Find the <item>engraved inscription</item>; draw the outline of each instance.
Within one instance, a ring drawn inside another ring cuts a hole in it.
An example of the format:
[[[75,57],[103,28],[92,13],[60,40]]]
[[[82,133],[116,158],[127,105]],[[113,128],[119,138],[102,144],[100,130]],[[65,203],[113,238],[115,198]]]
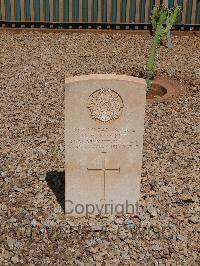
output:
[[[126,148],[130,149],[139,147],[138,146],[138,144],[137,139],[135,135],[135,130],[131,130],[126,128],[115,128],[111,130],[106,127],[98,128],[74,128],[72,136],[76,136],[76,139],[72,138],[69,140],[67,140],[66,144],[69,148],[73,148],[77,149],[82,148],[90,148],[94,149],[99,148],[111,148],[113,149]]]
[[[114,90],[102,88],[102,89],[97,90],[90,95],[88,100],[88,104],[87,106],[91,114],[92,119],[94,119],[98,120],[102,122],[106,122],[117,119],[120,117],[124,105],[121,96],[116,92]]]

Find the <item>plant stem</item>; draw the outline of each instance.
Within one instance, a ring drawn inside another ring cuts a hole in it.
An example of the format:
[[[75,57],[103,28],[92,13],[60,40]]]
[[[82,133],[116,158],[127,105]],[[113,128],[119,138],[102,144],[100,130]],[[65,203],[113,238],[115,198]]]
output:
[[[167,34],[167,44],[168,48],[171,48],[171,34],[170,30]],[[168,9],[169,7],[169,1],[168,0],[164,0],[164,4]],[[166,23],[167,27],[169,24],[169,15],[168,15]]]
[[[146,70],[147,70],[146,75],[147,88],[149,89],[151,87],[153,74],[153,68],[157,52],[157,49],[160,42],[160,36],[158,32],[159,31],[156,31],[154,36],[153,37],[152,41],[151,48],[147,63]]]
[[[171,48],[172,47],[171,40],[171,34],[170,30],[167,34],[167,44],[168,48]],[[169,23],[169,16],[167,19],[166,25],[167,24],[168,27]]]

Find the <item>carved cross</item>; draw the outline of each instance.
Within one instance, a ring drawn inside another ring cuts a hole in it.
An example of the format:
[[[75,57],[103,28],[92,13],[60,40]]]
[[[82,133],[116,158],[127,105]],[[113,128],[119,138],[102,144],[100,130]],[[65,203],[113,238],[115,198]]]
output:
[[[103,173],[103,181],[104,187],[103,200],[105,200],[105,192],[106,176],[106,172],[109,171],[114,171],[120,173],[120,168],[108,168],[106,167],[105,156],[102,160],[102,168],[87,168],[88,171],[102,171]],[[101,152],[104,154],[107,152]]]

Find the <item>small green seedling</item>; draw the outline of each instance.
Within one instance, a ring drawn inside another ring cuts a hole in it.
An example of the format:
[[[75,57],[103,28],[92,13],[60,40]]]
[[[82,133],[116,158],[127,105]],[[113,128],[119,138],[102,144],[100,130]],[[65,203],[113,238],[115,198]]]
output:
[[[160,43],[161,37],[166,34],[170,31],[178,16],[180,11],[180,7],[178,6],[174,8],[170,9],[169,9],[165,6],[161,6],[157,7],[154,7],[152,12],[151,21],[153,29],[153,35],[150,53],[148,59],[146,67],[146,75],[147,89],[151,88],[153,73],[153,68],[157,52],[157,49]],[[167,17],[168,19],[168,25],[165,27],[162,25],[166,23]]]

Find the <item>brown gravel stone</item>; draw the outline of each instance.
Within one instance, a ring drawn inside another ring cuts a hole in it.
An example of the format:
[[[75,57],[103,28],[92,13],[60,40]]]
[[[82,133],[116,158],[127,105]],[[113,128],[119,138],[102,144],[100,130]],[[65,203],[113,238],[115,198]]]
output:
[[[63,210],[63,194],[64,176],[60,169],[64,169],[64,79],[68,76],[97,73],[112,73],[139,76],[144,74],[146,60],[150,44],[150,37],[129,34],[57,33],[22,33],[0,32],[0,98],[0,120],[1,124],[0,135],[0,184],[1,188],[0,201],[0,265],[103,265],[146,265],[198,265],[199,231],[199,189],[199,160],[198,155],[199,141],[197,129],[198,125],[200,72],[199,64],[200,60],[199,37],[183,36],[174,36],[172,50],[160,45],[155,66],[155,75],[176,79],[185,84],[186,93],[167,102],[148,104],[146,110],[140,212],[140,216],[81,219],[65,218]]]

